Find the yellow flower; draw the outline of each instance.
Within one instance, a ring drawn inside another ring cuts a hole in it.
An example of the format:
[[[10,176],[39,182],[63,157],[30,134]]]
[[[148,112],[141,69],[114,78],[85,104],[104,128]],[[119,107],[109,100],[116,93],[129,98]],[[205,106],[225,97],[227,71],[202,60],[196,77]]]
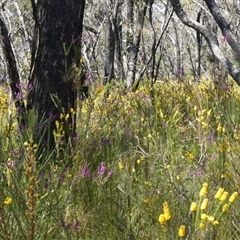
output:
[[[203,220],[207,220],[209,216],[207,214],[203,213],[202,215],[201,213],[201,219]]]
[[[158,219],[160,223],[161,224],[165,224],[167,220],[166,221],[165,214],[160,214],[159,219]]]
[[[221,124],[219,122],[217,129],[217,130],[219,133],[222,132],[223,129],[222,128]]]
[[[216,194],[215,195],[215,199],[220,199],[220,198],[222,195],[224,191],[224,189],[223,188],[219,188]]]
[[[186,152],[185,156],[189,159],[189,160],[194,161],[195,159],[194,155],[189,152]]]
[[[203,183],[203,185],[201,189],[199,194],[200,196],[201,197],[206,196],[208,188],[208,183]]]
[[[118,164],[118,167],[121,169],[123,169],[123,165],[120,161]]]
[[[208,198],[205,198],[205,200],[204,198],[200,207],[201,210],[206,210],[208,206]]]
[[[4,205],[8,205],[7,206],[12,204],[12,200],[13,201],[11,197],[7,197],[4,202]]]
[[[163,205],[163,210],[165,217],[167,221],[171,219],[171,215],[169,207],[168,202],[164,202]]]
[[[190,211],[193,212],[195,212],[197,209],[197,203],[196,202],[192,202],[190,207]]]
[[[212,216],[208,216],[208,219],[207,220],[212,223],[214,222],[215,218]]]
[[[216,219],[213,223],[214,226],[219,225],[219,223]]]
[[[230,197],[229,200],[230,203],[233,203],[235,201],[239,194],[237,194],[239,193],[235,191]]]
[[[222,212],[224,212],[228,211],[229,207],[230,207],[229,204],[224,204],[222,208]]]
[[[199,226],[201,229],[205,228],[205,225],[202,221],[199,225]]]
[[[178,232],[178,236],[180,237],[184,237],[186,234],[186,226],[185,225],[181,225]]]
[[[144,199],[143,202],[147,204],[149,204],[150,203],[148,199]]]
[[[225,201],[226,200],[228,196],[228,192],[226,191],[225,190],[219,199],[221,201]]]

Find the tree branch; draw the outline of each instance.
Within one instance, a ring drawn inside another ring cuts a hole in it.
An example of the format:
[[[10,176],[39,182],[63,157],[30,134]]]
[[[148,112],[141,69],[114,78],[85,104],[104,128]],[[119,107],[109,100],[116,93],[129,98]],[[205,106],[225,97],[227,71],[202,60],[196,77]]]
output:
[[[237,61],[240,62],[240,45],[239,45],[235,36],[231,30],[229,25],[221,13],[221,12],[214,0],[205,0],[205,2],[207,5],[210,11],[216,22],[221,30],[223,34],[226,38],[228,43],[232,49],[235,57],[236,57]]]
[[[185,25],[190,27],[199,32],[204,36],[210,47],[216,59],[218,60],[225,70],[227,70],[232,77],[236,82],[239,86],[240,84],[240,71],[236,69],[232,62],[227,58],[226,58],[221,50],[218,45],[218,42],[216,38],[214,33],[209,29],[196,21],[189,18],[185,11],[183,10],[179,0],[170,0],[171,3],[174,11],[179,18]]]

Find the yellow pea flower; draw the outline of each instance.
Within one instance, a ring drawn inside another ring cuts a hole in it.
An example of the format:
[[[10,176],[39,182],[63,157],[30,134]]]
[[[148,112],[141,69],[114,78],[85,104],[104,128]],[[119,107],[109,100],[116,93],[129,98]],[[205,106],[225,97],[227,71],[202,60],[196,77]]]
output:
[[[4,202],[5,203],[3,204],[8,206],[12,204],[12,200],[13,201],[11,197],[7,197]]]
[[[166,222],[165,214],[160,214],[159,217],[159,219],[158,219],[160,223],[161,224],[165,224]]]
[[[237,194],[239,193],[235,191],[230,197],[229,200],[230,203],[233,203],[235,201],[239,194]]]
[[[180,237],[184,237],[186,234],[186,226],[185,225],[181,225],[178,232],[178,236]]]
[[[201,213],[201,219],[203,220],[207,220],[209,216],[207,214],[203,213],[202,215]]]
[[[229,207],[230,207],[229,204],[224,204],[222,208],[222,212],[224,212],[228,211]]]
[[[225,201],[226,200],[228,196],[228,192],[226,191],[225,190],[219,199],[221,201]]]
[[[201,210],[206,210],[208,206],[208,198],[205,198],[205,200],[204,198],[200,207]]]
[[[123,165],[121,161],[120,163],[119,161],[118,166],[120,169],[123,169]]]
[[[205,228],[205,225],[202,221],[199,225],[200,228],[203,229]]]
[[[220,199],[220,198],[222,195],[224,191],[224,189],[223,188],[219,188],[217,192],[214,197],[216,198],[214,199]]]
[[[206,196],[208,188],[208,183],[203,183],[203,185],[201,189],[199,194],[200,196],[201,197]]]
[[[192,202],[190,207],[190,211],[193,212],[197,211],[197,203],[196,202]]]
[[[165,217],[167,221],[171,219],[171,215],[170,210],[168,203],[169,202],[164,202],[163,205],[163,210]]]

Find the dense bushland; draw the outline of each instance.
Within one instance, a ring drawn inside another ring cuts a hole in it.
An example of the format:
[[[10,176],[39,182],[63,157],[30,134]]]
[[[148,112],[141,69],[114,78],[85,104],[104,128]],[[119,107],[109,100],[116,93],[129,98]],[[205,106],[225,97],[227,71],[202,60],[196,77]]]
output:
[[[64,152],[62,148],[63,124],[69,115],[61,115],[61,121],[56,121],[56,130],[54,134],[57,144],[55,152],[40,155],[41,161],[35,158],[38,144],[31,139],[35,119],[33,114],[29,114],[29,128],[25,130],[25,134],[19,134],[13,105],[9,99],[6,89],[1,88],[0,107],[0,166],[2,173],[0,180],[0,231],[1,239],[145,239],[176,239],[180,238],[197,239],[239,239],[239,211],[235,211],[240,207],[238,198],[240,175],[239,171],[240,107],[240,90],[235,85],[225,84],[217,85],[203,79],[201,83],[175,80],[156,84],[153,88],[144,83],[134,92],[127,92],[121,85],[111,84],[104,86],[100,84],[92,87],[89,98],[79,103],[77,115],[77,135]]]

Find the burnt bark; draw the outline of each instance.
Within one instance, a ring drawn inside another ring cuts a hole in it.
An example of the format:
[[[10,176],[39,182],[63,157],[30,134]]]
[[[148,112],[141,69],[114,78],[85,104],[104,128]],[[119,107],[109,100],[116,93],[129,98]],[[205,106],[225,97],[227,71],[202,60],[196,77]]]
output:
[[[54,136],[53,133],[55,129],[55,120],[64,121],[64,125],[63,134],[64,132],[63,142],[67,142],[70,137],[74,136],[75,130],[75,116],[72,115],[76,108],[77,85],[77,81],[82,81],[82,77],[76,78],[77,72],[81,70],[81,46],[83,14],[84,14],[85,1],[71,0],[66,1],[62,0],[57,1],[49,0],[41,0],[35,5],[33,0],[33,10],[36,26],[32,49],[33,54],[31,66],[31,72],[29,81],[32,85],[32,90],[29,95],[28,100],[28,105],[37,115],[37,122],[34,136],[34,140],[42,146],[51,149],[55,146]],[[69,116],[60,119],[60,115]]]

